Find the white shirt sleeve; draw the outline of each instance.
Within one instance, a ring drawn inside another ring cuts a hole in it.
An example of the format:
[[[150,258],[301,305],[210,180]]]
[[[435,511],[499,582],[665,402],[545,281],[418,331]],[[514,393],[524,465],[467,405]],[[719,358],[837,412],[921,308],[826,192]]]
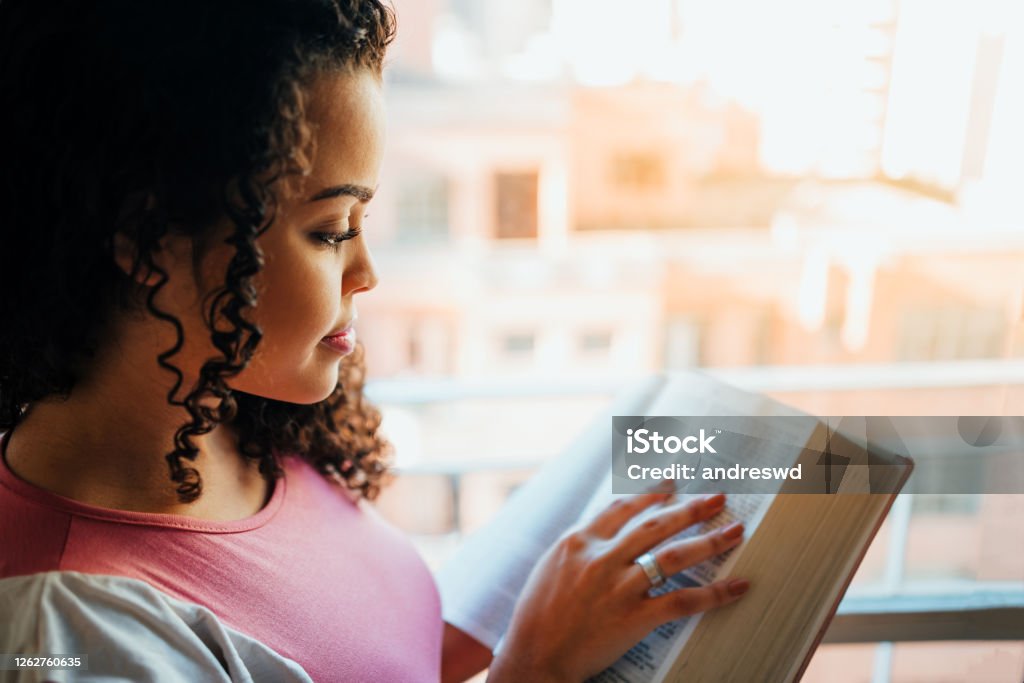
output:
[[[187,683],[206,681],[213,683],[257,683],[265,681],[288,683],[313,683],[300,664],[275,652],[266,645],[223,624],[209,608],[175,599],[142,581],[124,577],[55,571],[0,579],[0,649],[2,653],[34,656],[53,655],[87,655],[88,669],[51,670],[39,669],[0,670],[0,683],[82,682]]]

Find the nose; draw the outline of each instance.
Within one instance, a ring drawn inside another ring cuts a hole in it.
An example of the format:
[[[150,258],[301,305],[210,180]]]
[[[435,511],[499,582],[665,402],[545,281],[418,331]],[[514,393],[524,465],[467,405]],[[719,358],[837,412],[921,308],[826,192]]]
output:
[[[346,261],[343,277],[343,295],[348,295],[363,291],[369,291],[376,287],[379,281],[374,262],[364,237],[362,235],[346,244],[354,247],[350,252],[352,257]]]

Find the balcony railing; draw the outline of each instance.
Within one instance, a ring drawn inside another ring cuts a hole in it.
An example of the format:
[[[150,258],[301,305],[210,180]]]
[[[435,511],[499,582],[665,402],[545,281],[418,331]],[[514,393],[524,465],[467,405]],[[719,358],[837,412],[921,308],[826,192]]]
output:
[[[925,583],[904,580],[904,549],[910,529],[912,495],[904,494],[898,497],[889,515],[888,553],[882,579],[862,589],[855,585],[844,598],[824,639],[826,643],[885,643],[911,641],[969,641],[1024,640],[1024,581],[983,582],[954,580]],[[772,393],[877,389],[946,389],[988,387],[1001,391],[1024,388],[1024,360],[980,360],[948,362],[858,366],[759,367],[703,370],[731,384],[753,391]],[[606,377],[593,380],[556,382],[531,380],[468,381],[427,379],[374,381],[367,386],[368,397],[386,410],[388,406],[412,406],[481,399],[536,399],[541,397],[610,396],[636,377]],[[462,523],[459,512],[465,477],[483,472],[535,471],[553,453],[519,455],[480,462],[436,459],[398,467],[399,473],[409,477],[429,476],[447,479],[453,517],[449,548],[457,542]],[[1024,519],[1020,520],[1020,540],[1024,535]]]

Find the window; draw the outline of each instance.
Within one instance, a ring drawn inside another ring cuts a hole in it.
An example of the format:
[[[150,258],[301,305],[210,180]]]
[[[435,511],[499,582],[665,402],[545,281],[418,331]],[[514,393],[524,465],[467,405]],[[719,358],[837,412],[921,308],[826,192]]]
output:
[[[534,350],[535,340],[535,334],[526,332],[524,333],[513,333],[505,335],[502,340],[502,350],[505,355],[510,356],[522,356],[529,355]]]
[[[698,366],[702,363],[701,352],[701,327],[700,322],[696,317],[684,315],[671,317],[666,323],[664,335],[664,366],[666,370],[678,370]]]
[[[913,513],[919,515],[958,515],[969,516],[977,514],[981,498],[981,494],[914,494],[912,505]]]
[[[420,365],[422,353],[418,336],[418,332],[414,324],[410,329],[408,335],[408,368],[416,368]]]
[[[454,333],[451,321],[441,317],[432,316],[412,320],[407,329],[407,368],[415,373],[433,375],[449,373],[453,368],[454,346]]]
[[[408,176],[399,181],[397,204],[398,234],[401,242],[418,244],[443,241],[449,236],[449,184],[447,178],[440,174],[427,172]]]
[[[503,173],[496,174],[496,230],[498,238],[536,238],[538,234],[538,172],[512,173]]]
[[[664,159],[659,155],[651,153],[620,153],[613,157],[611,164],[611,184],[635,190],[652,190],[661,188],[665,183],[666,172]]]
[[[948,306],[940,308],[915,309],[905,312],[902,317],[898,343],[899,360],[948,360],[974,358],[996,358],[1002,354],[1002,342],[1006,331],[1004,311],[965,306]]]
[[[612,341],[612,335],[611,331],[603,330],[592,330],[583,333],[579,338],[579,349],[581,353],[588,354],[606,352],[610,349]]]

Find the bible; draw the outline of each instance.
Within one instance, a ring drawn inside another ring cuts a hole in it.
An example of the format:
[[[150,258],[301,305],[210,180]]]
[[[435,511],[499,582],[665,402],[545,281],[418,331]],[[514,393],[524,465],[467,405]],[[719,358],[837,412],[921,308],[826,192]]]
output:
[[[494,518],[468,537],[436,573],[444,619],[498,653],[520,593],[536,561],[561,535],[588,521],[613,500],[613,449],[612,416],[735,416],[749,419],[772,438],[754,440],[749,453],[729,454],[755,464],[793,464],[813,453],[842,452],[844,467],[838,488],[829,493],[794,492],[793,482],[780,482],[777,491],[766,493],[763,483],[748,493],[728,488],[726,509],[709,522],[689,528],[665,543],[740,520],[746,525],[745,542],[725,553],[670,577],[652,595],[735,576],[750,579],[752,589],[737,603],[660,625],[605,670],[589,679],[597,683],[796,681],[801,677],[866,551],[914,466],[908,454],[896,452],[891,438],[884,449],[871,441],[871,428],[848,434],[768,397],[740,390],[700,372],[651,375],[627,387],[581,432],[566,451],[546,463],[529,481],[517,488]],[[678,500],[716,490],[714,481],[683,488],[676,482]],[[763,418],[805,418],[794,422]]]

